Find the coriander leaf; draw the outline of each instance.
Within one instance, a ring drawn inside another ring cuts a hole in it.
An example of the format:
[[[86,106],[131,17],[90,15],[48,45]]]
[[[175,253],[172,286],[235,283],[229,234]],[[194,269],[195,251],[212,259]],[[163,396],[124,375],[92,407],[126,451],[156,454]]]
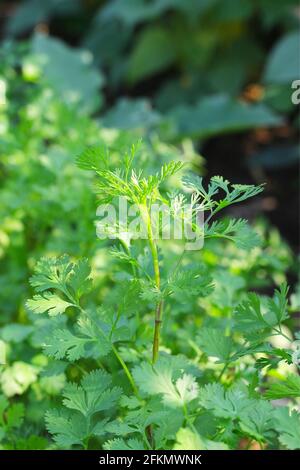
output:
[[[260,400],[251,408],[247,409],[240,414],[240,420],[239,425],[242,431],[246,434],[250,436],[255,440],[262,441],[266,440],[270,432],[273,428],[273,413],[274,409],[270,403],[266,401]]]
[[[180,428],[176,435],[176,442],[173,448],[175,450],[227,450],[228,446],[221,442],[212,441],[205,438],[200,435],[194,431],[188,428]]]
[[[170,407],[180,407],[187,404],[198,396],[198,386],[194,378],[189,374],[183,373],[182,370],[176,370],[176,361],[172,362],[167,358],[162,358],[153,366],[147,363],[144,363],[134,368],[133,373],[134,378],[141,391],[147,395],[161,395],[165,404]]]
[[[274,410],[275,422],[275,428],[279,435],[279,440],[283,446],[291,450],[300,449],[300,414],[293,410],[290,414],[288,407],[280,407]]]
[[[257,246],[261,244],[260,238],[256,232],[249,226],[248,222],[244,219],[232,219],[232,218],[213,222],[209,225],[208,223],[205,224],[204,233],[205,238],[224,238],[230,240],[236,244],[238,248],[245,250],[250,250]]]
[[[121,389],[117,387],[110,389],[108,387],[111,383],[111,376],[107,373],[101,370],[96,370],[91,372],[83,378],[80,385],[73,383],[68,384],[63,393],[64,398],[63,403],[67,408],[79,411],[82,414],[87,417],[93,415],[94,413],[112,408],[121,395]]]
[[[145,450],[144,444],[139,440],[134,438],[127,441],[117,438],[108,441],[104,444],[103,448],[110,451],[115,450]]]
[[[75,361],[82,357],[98,357],[107,355],[111,349],[111,342],[102,334],[97,334],[97,328],[89,317],[81,316],[77,323],[77,327],[78,335],[75,335],[67,329],[56,329],[46,340],[44,346],[44,350],[46,354],[60,360],[65,357],[70,361]]]
[[[37,292],[41,292],[48,289],[58,289],[64,291],[64,287],[67,281],[69,275],[72,269],[73,265],[70,261],[70,258],[66,255],[56,258],[41,258],[37,263],[34,270],[35,274],[30,278],[30,284],[34,287]]]
[[[71,413],[66,410],[56,410],[46,411],[45,419],[46,423],[46,427],[49,433],[52,434],[54,440],[58,446],[64,449],[68,449],[74,445],[82,445],[85,439],[88,435],[88,427],[87,422],[83,416],[79,414]]]
[[[231,338],[224,336],[222,331],[215,329],[206,327],[202,327],[199,332],[197,336],[197,342],[202,350],[209,356],[218,358],[218,363],[225,363],[229,361],[233,346],[233,342]]]
[[[71,287],[78,298],[79,298],[85,293],[91,290],[92,286],[92,280],[90,279],[91,269],[89,263],[87,259],[83,258],[73,265],[73,268],[69,276],[68,282]]]
[[[235,311],[234,328],[249,337],[254,334],[256,338],[259,332],[261,339],[269,335],[274,328],[279,327],[281,322],[288,318],[287,311],[286,312],[287,304],[286,298],[287,292],[287,288],[284,284],[279,291],[275,291],[274,298],[268,300],[267,304],[263,305],[262,299],[255,293],[249,293],[246,299],[238,305]]]
[[[215,416],[222,418],[233,419],[239,418],[241,414],[255,405],[255,400],[248,398],[246,392],[237,386],[225,391],[221,384],[216,383],[212,383],[207,385],[199,391],[199,400],[204,409],[211,410]]]
[[[205,266],[196,264],[197,265],[191,265],[177,271],[170,276],[165,287],[165,295],[169,296],[174,294],[180,296],[180,297],[184,296],[189,298],[192,296],[200,297],[204,297],[208,295],[212,292],[213,288],[212,279],[209,275]]]
[[[296,398],[300,396],[300,377],[295,374],[289,374],[282,382],[278,382],[268,385],[268,389],[265,393],[265,397],[272,400],[276,399],[292,397]]]
[[[51,316],[55,316],[64,313],[67,308],[74,305],[72,303],[65,301],[55,294],[49,293],[45,293],[42,295],[36,295],[31,299],[26,302],[27,308],[34,313],[39,314],[47,312]]]

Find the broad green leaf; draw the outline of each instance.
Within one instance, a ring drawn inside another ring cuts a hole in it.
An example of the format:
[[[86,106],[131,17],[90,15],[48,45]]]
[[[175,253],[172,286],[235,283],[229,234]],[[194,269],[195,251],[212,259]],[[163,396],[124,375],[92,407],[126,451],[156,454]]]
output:
[[[80,104],[84,110],[94,110],[100,103],[98,90],[103,83],[103,79],[97,70],[93,67],[91,54],[86,51],[82,51],[74,50],[59,40],[55,38],[41,34],[35,34],[32,41],[32,53],[39,58],[42,74],[42,81],[56,91],[60,98],[68,104]]]
[[[300,39],[299,32],[295,30],[282,37],[275,45],[268,58],[264,75],[264,81],[268,83],[284,83],[288,85],[294,80],[299,79],[299,41]]]
[[[175,60],[176,56],[173,38],[167,30],[157,26],[151,26],[142,31],[136,40],[136,44],[130,57],[127,75],[129,82],[133,84],[152,75],[168,68]]]
[[[109,110],[105,113],[102,121],[104,127],[128,130],[133,129],[147,129],[152,128],[160,122],[162,118],[158,111],[154,110],[148,100],[140,98],[134,99],[124,98],[120,98],[116,104]]]
[[[43,0],[42,2],[39,0],[26,0],[20,4],[14,14],[8,17],[8,21],[6,26],[6,30],[9,35],[16,36],[27,31],[39,23],[47,22],[52,16],[72,14],[74,12],[78,11],[79,4],[79,0]]]
[[[190,106],[183,106],[173,109],[169,114],[170,119],[176,127],[178,136],[188,136],[200,138],[207,138],[218,134],[241,131],[262,126],[277,126],[281,124],[281,119],[263,104],[248,104],[234,100],[225,95],[218,95],[210,97],[206,97],[199,101],[196,105]]]

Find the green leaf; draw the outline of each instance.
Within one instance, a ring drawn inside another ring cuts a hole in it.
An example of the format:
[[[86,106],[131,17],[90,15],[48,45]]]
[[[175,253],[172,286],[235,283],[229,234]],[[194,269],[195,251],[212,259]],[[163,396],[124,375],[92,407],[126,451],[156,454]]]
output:
[[[85,170],[90,170],[95,171],[103,169],[108,167],[108,151],[106,147],[96,146],[91,147],[87,147],[76,159],[76,163],[79,168]]]
[[[35,267],[34,274],[30,279],[30,284],[34,287],[37,292],[42,292],[46,290],[53,289],[59,290],[69,298],[69,300],[73,300],[73,296],[79,299],[82,295],[84,293],[89,291],[91,287],[90,270],[91,271],[88,260],[84,258],[75,263],[71,262],[69,256],[65,255],[57,258],[41,258],[37,263]]]
[[[289,85],[294,80],[299,79],[299,62],[298,58],[299,52],[299,31],[292,31],[286,35],[280,38],[280,39],[275,45],[268,58],[264,75],[264,81],[268,83],[283,83]]]
[[[200,403],[204,408],[212,411],[214,415],[220,418],[234,419],[239,418],[241,414],[250,409],[255,405],[255,400],[248,398],[246,392],[238,386],[236,386],[226,391],[223,388],[221,384],[215,383],[210,383],[199,391]]]
[[[62,300],[58,295],[47,292],[42,295],[37,295],[33,296],[33,299],[28,300],[26,303],[27,308],[34,313],[39,314],[47,312],[51,316],[55,316],[64,313],[67,308],[74,305],[69,302]]]
[[[181,407],[188,404],[198,396],[198,386],[194,377],[189,374],[184,373],[176,368],[176,359],[172,361],[168,358],[160,358],[157,363],[153,366],[147,363],[135,367],[133,371],[134,378],[141,391],[147,395],[161,395],[165,405],[171,407]]]
[[[261,244],[261,240],[257,233],[251,228],[245,219],[225,219],[220,221],[214,221],[210,226],[206,223],[205,230],[205,238],[224,238],[229,240],[235,243],[238,248],[245,250],[250,250]]]
[[[6,432],[12,429],[19,428],[23,422],[25,411],[23,403],[15,403],[10,405],[8,401],[4,395],[0,395],[0,425],[5,432]]]
[[[42,292],[49,289],[58,289],[64,292],[68,277],[73,267],[69,257],[66,254],[58,258],[47,258],[43,257],[37,262],[34,271],[34,275],[30,279],[30,283],[33,288],[38,292]]]
[[[82,258],[74,265],[68,280],[69,284],[79,299],[84,293],[88,293],[92,287],[92,280],[90,279],[91,269],[88,259]]]
[[[240,420],[239,425],[242,431],[246,434],[254,439],[259,441],[263,441],[267,439],[271,430],[273,429],[273,413],[274,409],[271,404],[265,401],[259,400],[253,407],[246,410],[240,414]]]
[[[275,428],[279,434],[279,440],[283,446],[291,450],[300,449],[300,414],[295,411],[289,413],[289,409],[286,407],[279,407],[274,411],[275,419]]]
[[[265,393],[265,397],[272,400],[277,399],[293,397],[295,398],[300,397],[300,377],[295,374],[289,374],[282,382],[278,382],[268,385],[268,389]]]
[[[21,403],[16,403],[12,405],[11,405],[7,411],[6,412],[6,424],[8,429],[16,428],[20,427],[23,422],[24,418],[25,410],[24,405]]]
[[[49,433],[53,435],[54,440],[59,447],[65,449],[70,449],[71,446],[76,445],[82,445],[88,434],[87,422],[83,416],[79,414],[70,413],[65,410],[54,410],[48,411],[45,416],[46,426]]]
[[[195,297],[205,297],[211,293],[213,289],[212,279],[208,273],[207,269],[204,265],[198,264],[191,265],[184,268],[176,271],[170,276],[164,289],[167,296],[170,296],[174,294],[182,299],[186,298]]]
[[[142,441],[134,438],[127,441],[126,440],[117,438],[118,439],[113,439],[106,442],[103,447],[104,449],[109,451],[118,450],[145,450],[144,443],[143,445]]]
[[[201,436],[197,433],[188,428],[181,428],[178,432],[176,436],[176,442],[173,448],[175,450],[227,450],[228,446],[221,442],[212,441],[205,438]]]
[[[63,393],[64,398],[63,403],[67,408],[79,411],[83,415],[87,417],[92,415],[97,412],[110,409],[115,405],[121,394],[121,389],[117,387],[110,389],[108,387],[111,383],[111,376],[107,373],[101,370],[96,370],[91,372],[83,378],[80,385],[73,383],[68,384]]]
[[[287,286],[285,284],[281,286],[280,291],[276,290],[273,299],[268,299],[267,305],[263,307],[261,298],[254,293],[249,293],[246,300],[237,306],[235,313],[235,329],[247,335],[251,335],[260,331],[260,336],[265,337],[271,332],[273,328],[280,326],[281,322],[288,318],[287,309],[287,302],[286,297],[288,290]]]
[[[91,321],[89,317],[85,317],[81,316],[78,321],[77,328],[79,336],[72,333],[67,329],[57,329],[47,338],[44,346],[44,350],[46,354],[60,360],[65,357],[70,361],[75,361],[83,357],[88,357],[93,356],[96,352],[97,357],[106,356],[111,349],[111,343],[108,338],[102,334],[97,334],[97,326]]]
[[[16,323],[11,323],[9,324],[4,326],[1,330],[0,334],[4,341],[8,342],[19,343],[25,341],[32,332],[34,328],[33,326],[29,325],[24,325]]]
[[[174,42],[169,32],[165,29],[158,26],[150,26],[142,31],[136,40],[135,46],[129,60],[128,72],[127,73],[128,81],[133,84],[152,75],[168,68],[173,62],[176,56],[174,46]]]
[[[82,109],[86,111],[95,110],[100,103],[98,90],[103,83],[103,79],[98,70],[95,69],[92,63],[92,57],[89,52],[74,50],[58,39],[38,33],[33,37],[32,44],[32,53],[38,57],[42,73],[41,78],[43,82],[57,92],[61,100],[68,104],[80,104]]]
[[[159,124],[162,118],[158,111],[153,108],[149,100],[140,98],[135,99],[129,98],[120,98],[115,105],[104,114],[102,122],[104,127],[115,128],[126,130],[135,129],[150,129]]]
[[[233,99],[226,95],[217,95],[203,98],[195,105],[178,107],[172,110],[169,115],[170,119],[176,127],[178,136],[188,136],[196,138],[206,138],[224,133],[234,132],[264,126],[277,126],[281,124],[281,119],[263,104],[247,104]]]
[[[218,358],[218,363],[228,363],[232,350],[233,342],[231,338],[224,336],[222,331],[215,329],[206,327],[202,327],[199,332],[197,336],[197,342],[202,350],[209,356]]]

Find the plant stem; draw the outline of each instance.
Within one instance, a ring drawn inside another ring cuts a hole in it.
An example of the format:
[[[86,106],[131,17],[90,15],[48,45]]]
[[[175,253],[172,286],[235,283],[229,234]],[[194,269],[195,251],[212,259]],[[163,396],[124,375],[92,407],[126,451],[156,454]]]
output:
[[[126,364],[122,358],[119,354],[114,344],[111,344],[112,350],[116,357],[120,363],[128,379],[137,398],[140,398],[139,395],[138,391],[132,376]],[[78,307],[79,307],[81,312],[88,316],[85,310],[81,308],[80,304]],[[99,328],[98,330],[101,335],[105,337],[105,336],[101,329]],[[103,368],[103,365],[100,363],[98,363],[99,367]]]
[[[136,386],[132,376],[126,364],[122,358],[119,354],[115,346],[112,343],[112,349],[116,357],[120,363],[128,379],[137,398],[139,398],[139,394]]]
[[[155,325],[153,342],[152,361],[152,365],[153,363],[154,365],[158,358],[159,350],[160,336],[160,332],[162,320],[161,321],[163,307],[163,303],[161,300],[156,307],[155,320]]]
[[[152,256],[154,272],[154,278],[157,289],[160,289],[161,280],[160,279],[160,273],[158,253],[157,246],[154,240],[151,222],[151,218],[147,206],[145,211],[143,211],[144,217],[147,227],[148,238],[150,249]],[[156,306],[155,317],[154,335],[153,339],[152,360],[152,364],[155,364],[158,358],[159,353],[160,333],[162,320],[163,310],[163,302],[161,299]]]

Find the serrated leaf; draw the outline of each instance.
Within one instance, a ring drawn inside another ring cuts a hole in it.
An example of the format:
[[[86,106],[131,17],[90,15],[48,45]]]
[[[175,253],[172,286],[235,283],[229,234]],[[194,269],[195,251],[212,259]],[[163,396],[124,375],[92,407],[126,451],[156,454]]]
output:
[[[153,366],[147,363],[143,363],[143,364],[134,368],[133,373],[134,378],[141,391],[147,395],[161,395],[163,399],[164,404],[170,407],[180,407],[187,404],[198,396],[198,386],[194,377],[179,370],[176,370],[176,362],[172,362],[167,358],[162,358]]]
[[[291,450],[300,449],[300,414],[295,411],[289,412],[289,409],[286,407],[281,407],[274,410],[275,424],[275,428],[279,434],[279,440],[283,446]]]
[[[267,440],[268,435],[273,428],[273,413],[274,409],[271,404],[266,401],[261,400],[256,402],[255,406],[246,410],[240,414],[240,420],[239,425],[242,431],[246,434],[250,436],[254,439],[259,441],[263,441]]]
[[[144,444],[143,444],[141,440],[133,438],[126,441],[123,439],[116,438],[108,441],[104,444],[103,448],[106,450],[110,451],[117,450],[145,450]]]
[[[279,291],[275,291],[274,299],[269,299],[266,306],[263,306],[261,297],[254,293],[249,293],[246,300],[241,303],[236,307],[234,321],[235,329],[247,335],[259,332],[261,337],[265,337],[277,326],[288,317],[286,307],[287,309],[287,303],[286,299],[287,291],[287,285],[282,285]]]
[[[248,398],[246,392],[237,386],[225,391],[221,384],[215,383],[210,383],[199,391],[200,403],[204,408],[212,411],[214,415],[220,418],[234,419],[239,417],[247,410],[252,408],[255,404],[255,400]]]
[[[65,410],[54,410],[48,411],[45,416],[46,426],[49,433],[52,434],[54,440],[60,448],[69,449],[74,445],[82,445],[88,433],[87,423],[84,417],[80,414],[70,413]]]
[[[222,331],[215,329],[206,327],[202,327],[199,332],[197,336],[197,342],[202,350],[209,356],[218,358],[218,363],[224,363],[228,362],[232,351],[233,342],[232,339],[224,335]]]
[[[175,450],[227,450],[228,446],[225,443],[208,440],[189,428],[181,428],[176,435],[176,442],[173,448]]]
[[[245,219],[226,219],[219,221],[214,221],[211,225],[205,224],[204,234],[205,238],[224,238],[232,241],[236,244],[238,248],[245,250],[250,250],[257,246],[261,245],[261,240],[259,236],[249,225]]]
[[[83,378],[80,385],[73,383],[68,384],[63,393],[64,398],[63,403],[67,408],[79,411],[82,414],[87,417],[97,412],[112,408],[121,395],[121,389],[116,387],[109,389],[108,388],[111,382],[111,376],[107,373],[101,370],[96,370],[91,372]]]
[[[34,313],[38,314],[47,313],[51,316],[55,316],[64,313],[67,308],[74,305],[73,304],[62,299],[58,295],[47,292],[42,295],[37,295],[33,296],[33,299],[28,300],[26,303],[27,308]]]
[[[185,296],[189,298],[192,296],[201,297],[205,297],[211,293],[213,289],[212,279],[208,273],[206,268],[202,265],[191,265],[177,271],[170,276],[165,287],[166,295],[177,295],[181,298]]]
[[[294,397],[295,398],[300,397],[300,377],[295,374],[289,374],[283,381],[270,384],[267,389],[265,393],[265,397],[272,400],[284,398],[290,398]]]

